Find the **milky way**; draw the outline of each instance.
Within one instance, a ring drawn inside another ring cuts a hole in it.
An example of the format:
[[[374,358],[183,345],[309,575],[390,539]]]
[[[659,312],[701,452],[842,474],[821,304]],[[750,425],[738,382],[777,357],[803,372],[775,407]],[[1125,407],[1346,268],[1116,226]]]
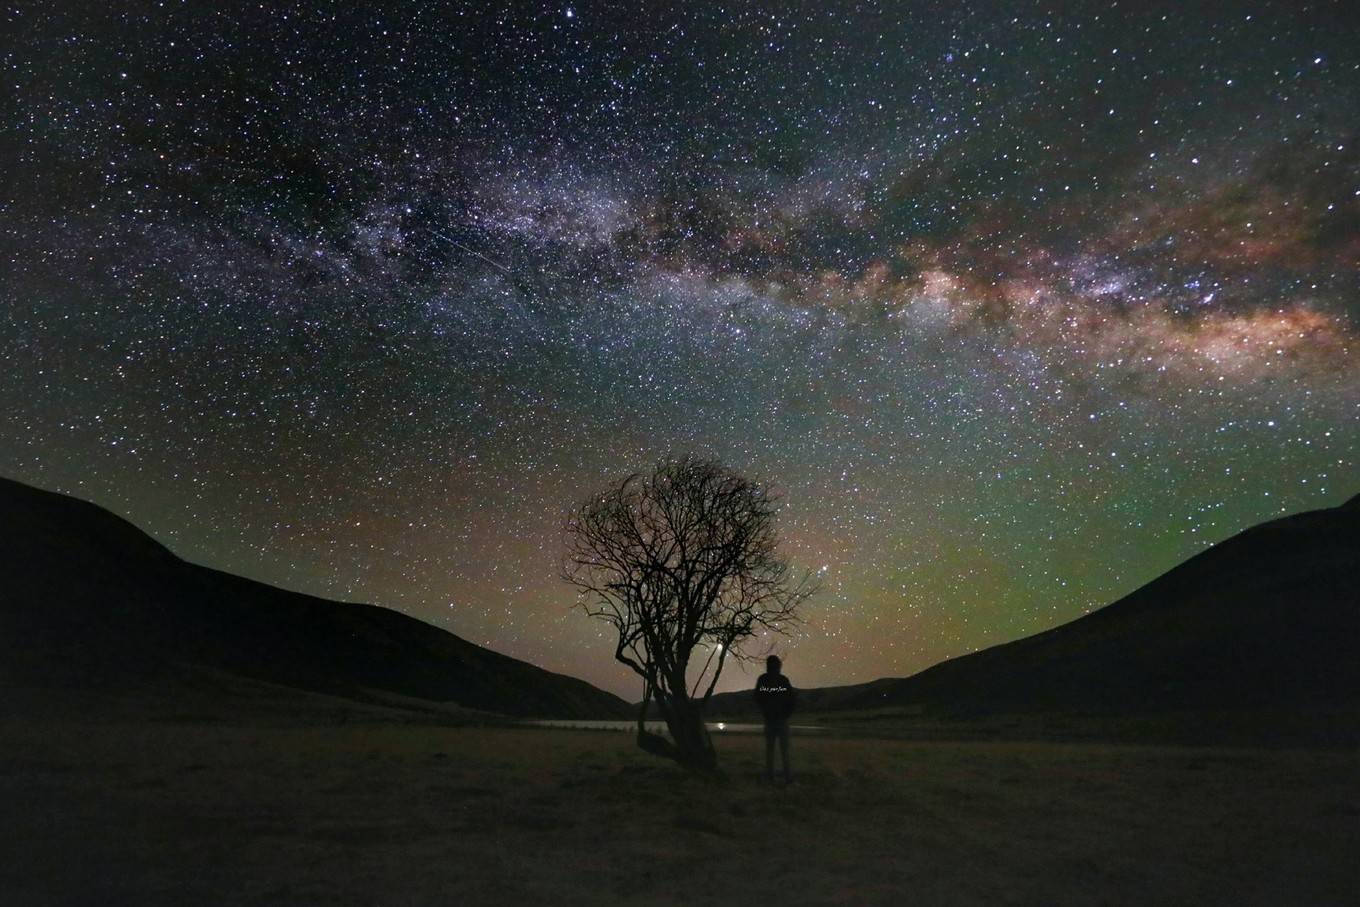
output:
[[[130,517],[186,558],[306,592],[389,605],[505,652],[636,697],[632,679],[557,576],[565,510],[575,499],[669,453],[708,454],[782,489],[787,554],[823,579],[802,631],[779,646],[794,682],[809,686],[908,674],[941,659],[1054,626],[1106,603],[1208,545],[1271,515],[1336,504],[1360,490],[1360,30],[1345,3],[1143,4],[645,4],[645,12],[590,5],[162,4],[20,4],[4,10],[0,144],[0,351],[0,472],[90,499]]]

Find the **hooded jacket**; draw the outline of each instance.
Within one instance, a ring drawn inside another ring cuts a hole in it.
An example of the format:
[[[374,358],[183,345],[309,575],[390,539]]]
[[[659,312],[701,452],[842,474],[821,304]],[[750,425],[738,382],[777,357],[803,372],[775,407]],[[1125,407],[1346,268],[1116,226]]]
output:
[[[786,721],[795,710],[797,694],[789,680],[781,673],[765,673],[758,679],[754,693],[757,705],[767,723],[776,723]]]

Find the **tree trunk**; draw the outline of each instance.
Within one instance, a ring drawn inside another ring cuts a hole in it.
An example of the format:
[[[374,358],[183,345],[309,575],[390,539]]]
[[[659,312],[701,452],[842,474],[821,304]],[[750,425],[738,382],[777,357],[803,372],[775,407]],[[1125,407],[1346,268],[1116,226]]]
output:
[[[669,740],[662,736],[648,731],[645,725],[648,706],[652,693],[652,687],[649,681],[645,686],[637,724],[637,745],[646,752],[665,758],[681,761],[680,756],[675,745]],[[657,703],[661,705],[660,696]]]
[[[668,704],[666,719],[676,753],[674,757],[680,764],[691,770],[704,774],[713,774],[717,768],[716,752],[709,734],[704,724],[702,707],[683,693],[681,698],[672,698]]]
[[[684,691],[678,697],[661,688],[654,688],[647,684],[638,717],[636,742],[639,748],[651,754],[670,759],[690,770],[700,774],[711,775],[717,772],[716,752],[703,720],[702,702],[690,698]],[[648,705],[654,691],[658,708],[670,734],[670,739],[647,730],[645,726]]]

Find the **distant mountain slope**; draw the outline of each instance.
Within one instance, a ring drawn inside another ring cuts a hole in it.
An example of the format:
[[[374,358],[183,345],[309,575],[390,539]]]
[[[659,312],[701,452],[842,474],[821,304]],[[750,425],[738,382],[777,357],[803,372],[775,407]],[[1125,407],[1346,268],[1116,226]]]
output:
[[[1064,711],[1114,715],[1217,709],[1289,709],[1360,705],[1360,500],[1359,496],[1340,507],[1278,519],[1247,530],[1199,554],[1115,603],[1074,621],[1039,634],[944,662],[908,678],[802,692],[801,705],[805,711],[861,710],[892,706],[938,716]],[[736,693],[714,698],[712,714],[751,714],[748,694]]]
[[[164,689],[194,677],[233,675],[304,690],[379,702],[405,697],[516,716],[594,718],[627,717],[632,711],[621,699],[577,679],[547,671],[478,646],[418,620],[381,607],[335,602],[293,592],[184,562],[129,523],[91,504],[0,478],[0,681],[27,687],[108,690]]]

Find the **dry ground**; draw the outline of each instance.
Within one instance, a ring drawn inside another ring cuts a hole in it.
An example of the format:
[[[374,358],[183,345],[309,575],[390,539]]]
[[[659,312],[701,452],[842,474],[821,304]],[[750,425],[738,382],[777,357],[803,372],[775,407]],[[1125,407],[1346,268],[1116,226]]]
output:
[[[0,722],[0,902],[8,904],[680,904],[777,902],[783,904],[1349,904],[1360,882],[1360,760],[1354,752],[1179,749],[1084,744],[960,743],[800,737],[794,740],[798,782],[788,790],[759,783],[760,738],[724,735],[719,742],[729,781],[706,785],[636,751],[626,733],[384,724],[296,727],[238,727],[201,723],[46,725]]]

